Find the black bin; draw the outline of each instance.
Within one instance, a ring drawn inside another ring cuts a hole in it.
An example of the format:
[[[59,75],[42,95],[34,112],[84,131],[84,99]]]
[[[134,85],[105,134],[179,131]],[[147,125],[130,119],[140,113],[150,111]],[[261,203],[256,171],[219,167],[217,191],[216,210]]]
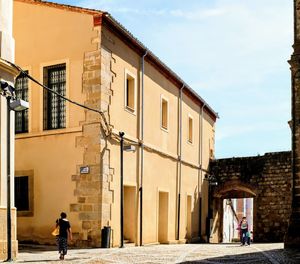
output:
[[[109,226],[105,226],[101,231],[101,248],[110,248],[110,239],[111,227]]]

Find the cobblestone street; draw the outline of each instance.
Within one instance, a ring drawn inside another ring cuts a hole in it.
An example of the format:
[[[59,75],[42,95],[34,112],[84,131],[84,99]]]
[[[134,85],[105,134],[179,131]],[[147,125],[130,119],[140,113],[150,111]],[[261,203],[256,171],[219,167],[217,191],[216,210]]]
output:
[[[277,264],[300,263],[300,254],[288,253],[284,251],[282,243],[275,243],[271,244],[254,244],[250,246],[239,246],[239,244],[192,244],[170,245],[159,245],[139,247],[128,247],[121,249],[117,248],[107,249],[70,249],[64,262],[69,263],[83,263],[90,264],[94,263],[99,264],[120,263],[184,263],[189,264],[196,263],[217,264],[226,263],[233,264],[237,263],[258,264]],[[53,263],[62,262],[58,260],[58,254],[53,246],[50,250],[42,247],[26,247],[20,250],[17,263]]]

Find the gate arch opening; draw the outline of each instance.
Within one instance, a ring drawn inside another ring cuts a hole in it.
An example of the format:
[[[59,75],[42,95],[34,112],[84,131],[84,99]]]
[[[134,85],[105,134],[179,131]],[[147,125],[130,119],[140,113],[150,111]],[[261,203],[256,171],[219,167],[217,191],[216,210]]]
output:
[[[288,224],[292,206],[292,184],[291,161],[291,151],[267,153],[261,156],[243,157],[239,157],[210,160],[209,175],[215,179],[219,186],[211,186],[210,194],[208,198],[209,210],[206,227],[209,232],[205,232],[212,242],[221,242],[221,234],[220,220],[222,212],[222,200],[236,197],[249,198],[253,197],[253,202],[254,242],[283,242],[284,236],[287,231]],[[213,232],[213,238],[209,237]],[[211,211],[214,210],[214,215]]]
[[[212,192],[212,206],[213,218],[210,238],[210,242],[215,243],[219,243],[224,242],[228,243],[235,242],[239,242],[239,235],[238,226],[243,216],[246,216],[249,224],[249,231],[252,231],[255,238],[255,222],[254,218],[256,218],[256,192],[253,186],[247,184],[239,181],[229,181],[215,188]]]

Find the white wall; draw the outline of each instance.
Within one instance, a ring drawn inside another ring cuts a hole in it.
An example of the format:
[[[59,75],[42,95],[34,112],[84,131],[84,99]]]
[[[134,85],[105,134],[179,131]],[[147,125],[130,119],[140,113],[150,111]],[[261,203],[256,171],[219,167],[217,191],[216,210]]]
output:
[[[14,40],[12,34],[12,24],[13,10],[12,6],[13,6],[12,0],[0,0],[0,50],[0,54],[1,58],[14,62]]]

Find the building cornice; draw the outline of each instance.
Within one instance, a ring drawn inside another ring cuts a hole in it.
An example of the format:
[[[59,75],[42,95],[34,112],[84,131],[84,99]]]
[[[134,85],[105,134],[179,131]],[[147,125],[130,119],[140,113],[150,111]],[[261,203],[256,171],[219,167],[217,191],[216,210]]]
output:
[[[14,76],[16,76],[20,73],[19,72],[15,67],[13,67],[8,63],[2,59],[0,57],[0,70],[1,70],[10,74]]]
[[[19,2],[20,2],[37,5],[46,6],[64,10],[74,12],[82,13],[92,15],[98,15],[102,13],[100,10],[85,8],[74,6],[52,2],[39,0],[13,0]]]

